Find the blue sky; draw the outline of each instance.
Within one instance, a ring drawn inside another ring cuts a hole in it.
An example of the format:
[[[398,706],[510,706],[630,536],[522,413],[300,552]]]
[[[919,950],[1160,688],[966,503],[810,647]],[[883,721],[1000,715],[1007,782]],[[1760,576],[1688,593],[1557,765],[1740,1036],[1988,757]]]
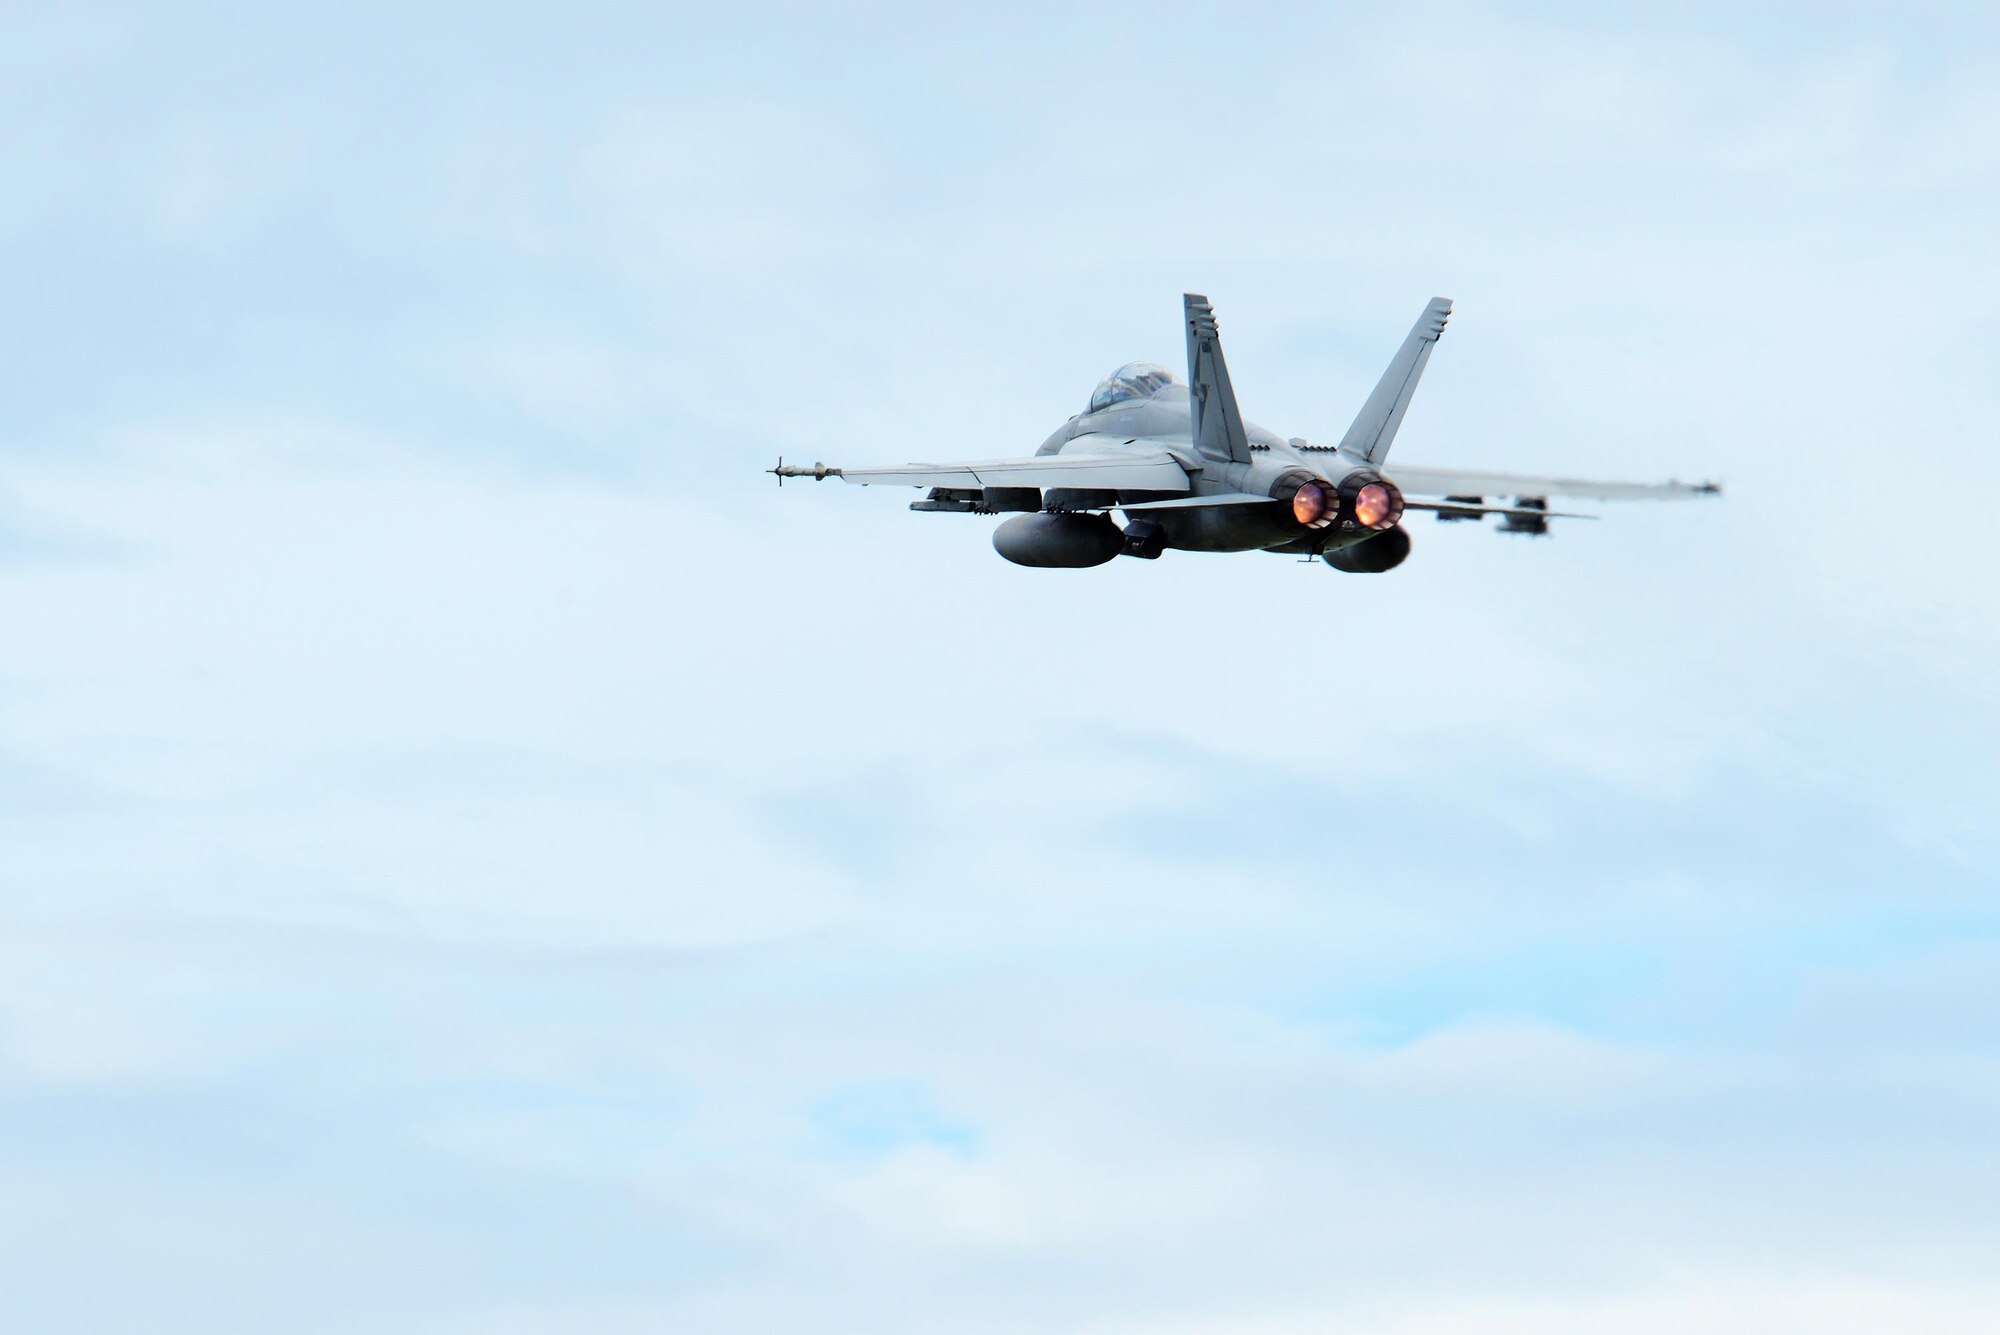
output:
[[[1643,13],[1445,3],[1415,8],[870,8],[10,6],[0,27],[0,1312],[33,1330],[1169,1331],[1983,1330],[1992,1324],[2000,1104],[2000,614],[1989,522],[2000,179],[2000,40],[1981,6],[1683,5]],[[1427,297],[1459,302],[1397,448],[1410,461],[1728,483],[1722,504],[1619,508],[1539,543],[1419,521],[1411,562],[1382,580],[1248,555],[1029,573],[993,555],[984,519],[906,514],[900,495],[763,478],[773,457],[859,462],[1027,451],[1126,359],[1178,360],[1181,291],[1213,297],[1247,415],[1288,435],[1336,436]]]

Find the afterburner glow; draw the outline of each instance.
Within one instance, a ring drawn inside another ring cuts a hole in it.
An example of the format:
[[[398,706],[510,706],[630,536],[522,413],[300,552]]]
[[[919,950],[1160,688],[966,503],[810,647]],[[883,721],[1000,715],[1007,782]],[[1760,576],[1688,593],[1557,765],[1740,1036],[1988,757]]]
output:
[[[1378,529],[1386,527],[1399,517],[1400,506],[1392,489],[1383,482],[1372,482],[1363,486],[1355,495],[1353,505],[1354,520],[1363,528]]]
[[[1311,526],[1325,517],[1330,505],[1330,499],[1325,489],[1315,482],[1305,482],[1292,496],[1292,508],[1295,519],[1301,524]]]

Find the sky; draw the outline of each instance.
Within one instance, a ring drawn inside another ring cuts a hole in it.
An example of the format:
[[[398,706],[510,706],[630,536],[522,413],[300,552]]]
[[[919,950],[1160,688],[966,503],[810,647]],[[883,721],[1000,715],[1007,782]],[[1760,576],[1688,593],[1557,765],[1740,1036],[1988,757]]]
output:
[[[306,6],[0,5],[0,1319],[33,1331],[1418,1333],[1990,1330],[2000,1309],[2000,608],[1988,512],[2000,394],[2000,18],[1979,4],[1489,5],[1398,6]],[[1395,449],[1409,463],[1726,484],[1723,501],[1617,507],[1537,541],[1418,518],[1410,562],[1376,578],[1251,553],[1030,572],[992,553],[989,518],[906,513],[907,492],[770,480],[773,460],[875,463],[1028,453],[1123,361],[1179,362],[1181,292],[1213,298],[1245,415],[1284,434],[1334,440],[1428,298],[1458,303]]]

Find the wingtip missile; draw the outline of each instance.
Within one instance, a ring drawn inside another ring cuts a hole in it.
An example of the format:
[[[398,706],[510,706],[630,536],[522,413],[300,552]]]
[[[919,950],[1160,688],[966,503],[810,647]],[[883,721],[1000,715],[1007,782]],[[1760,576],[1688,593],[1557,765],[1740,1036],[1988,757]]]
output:
[[[781,455],[774,469],[765,471],[777,477],[780,487],[785,478],[810,477],[816,480],[840,476],[843,471],[837,467],[831,467],[817,462],[810,467],[785,465]]]

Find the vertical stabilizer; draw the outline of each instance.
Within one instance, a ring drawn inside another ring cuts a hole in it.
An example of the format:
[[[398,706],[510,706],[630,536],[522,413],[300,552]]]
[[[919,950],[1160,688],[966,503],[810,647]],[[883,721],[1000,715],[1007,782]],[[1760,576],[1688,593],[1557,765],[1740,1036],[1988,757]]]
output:
[[[1442,333],[1453,306],[1450,299],[1434,298],[1426,307],[1340,443],[1340,448],[1378,465],[1386,458],[1432,350]]]
[[[1194,447],[1199,454],[1218,461],[1248,463],[1252,459],[1243,422],[1224,361],[1212,307],[1204,295],[1184,294],[1191,423]]]

